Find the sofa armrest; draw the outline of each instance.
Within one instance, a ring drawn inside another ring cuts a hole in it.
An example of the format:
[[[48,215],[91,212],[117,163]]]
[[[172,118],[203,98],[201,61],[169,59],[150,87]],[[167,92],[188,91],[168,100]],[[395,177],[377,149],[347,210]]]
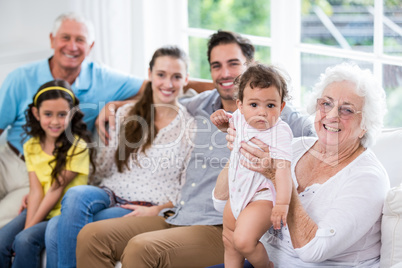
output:
[[[402,197],[402,185],[392,188],[388,193],[385,202],[383,210],[382,224],[381,229],[381,243],[382,241],[380,267],[390,267],[399,263],[402,263]]]

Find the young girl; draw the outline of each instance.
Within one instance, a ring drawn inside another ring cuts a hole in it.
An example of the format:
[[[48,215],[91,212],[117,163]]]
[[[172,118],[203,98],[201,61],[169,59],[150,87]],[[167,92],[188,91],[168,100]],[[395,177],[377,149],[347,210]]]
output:
[[[48,262],[53,263],[57,262],[59,267],[71,267],[76,266],[75,250],[78,232],[88,223],[100,220],[125,216],[156,216],[162,209],[173,207],[179,199],[179,194],[184,181],[184,172],[185,164],[190,155],[192,144],[188,130],[193,128],[189,123],[194,120],[182,105],[178,104],[178,96],[183,92],[183,88],[187,83],[188,79],[186,54],[179,48],[172,46],[167,46],[156,50],[149,65],[149,82],[140,100],[125,105],[119,108],[116,113],[116,130],[110,129],[110,137],[109,146],[100,149],[97,165],[96,179],[101,181],[100,187],[90,186],[79,186],[68,191],[62,202],[63,209],[60,217],[53,218],[48,227],[46,243]]]
[[[231,115],[222,110],[217,111],[211,115],[211,120],[221,131],[226,131],[229,125],[229,117],[233,122],[236,133],[236,137],[230,159],[229,176],[229,199],[225,207],[223,221],[223,239],[225,247],[225,267],[243,267],[244,257],[255,267],[273,267],[263,245],[258,241],[273,223],[275,229],[281,229],[281,222],[285,225],[288,212],[292,186],[290,170],[292,132],[289,126],[280,119],[280,114],[285,105],[284,99],[288,96],[286,80],[274,67],[261,64],[252,64],[247,69],[235,82],[238,89],[237,110]],[[242,165],[242,157],[240,152],[241,142],[253,143],[249,140],[255,137],[259,139],[269,146],[276,170],[275,176],[276,190],[272,181],[259,173],[251,171]]]
[[[27,209],[0,230],[1,251],[0,258],[0,267],[10,267],[12,256],[15,252],[12,267],[40,267],[40,254],[44,246],[44,236],[47,223],[50,218],[60,214],[61,206],[60,202],[63,195],[68,189],[74,186],[87,184],[90,159],[93,151],[87,148],[87,144],[90,140],[90,134],[86,128],[86,124],[82,121],[83,113],[78,109],[79,101],[71,90],[70,86],[65,80],[54,80],[42,85],[33,98],[33,103],[31,103],[26,111],[26,123],[23,127],[27,136],[31,137],[23,146],[30,184]]]

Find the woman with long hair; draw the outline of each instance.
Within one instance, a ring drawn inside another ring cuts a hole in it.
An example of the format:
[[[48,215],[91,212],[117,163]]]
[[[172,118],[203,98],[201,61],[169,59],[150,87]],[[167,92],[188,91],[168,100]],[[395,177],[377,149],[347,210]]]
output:
[[[116,130],[110,129],[111,140],[108,147],[101,148],[97,162],[97,179],[101,179],[100,187],[90,186],[80,186],[68,191],[62,202],[62,215],[53,221],[52,226],[48,228],[46,246],[47,246],[48,264],[54,265],[58,262],[58,267],[75,266],[75,256],[76,238],[80,230],[87,224],[94,221],[125,216],[142,216],[157,215],[162,209],[173,207],[177,201],[181,187],[184,182],[183,171],[192,147],[191,138],[187,130],[192,129],[188,125],[193,120],[184,107],[178,103],[178,96],[183,92],[183,88],[187,83],[188,79],[186,54],[178,47],[168,46],[156,50],[149,65],[149,82],[140,100],[124,105],[116,111]]]

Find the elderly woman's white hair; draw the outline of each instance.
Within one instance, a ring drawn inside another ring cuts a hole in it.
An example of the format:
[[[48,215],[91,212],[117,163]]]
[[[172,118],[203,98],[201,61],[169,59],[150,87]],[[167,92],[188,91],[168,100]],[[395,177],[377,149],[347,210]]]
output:
[[[362,110],[362,115],[361,128],[367,131],[360,142],[365,148],[374,145],[375,141],[383,126],[383,118],[386,112],[386,98],[384,90],[372,74],[370,70],[367,69],[363,70],[355,64],[349,63],[342,63],[340,64],[326,69],[325,73],[321,74],[319,82],[314,86],[309,105],[307,107],[307,111],[312,115],[316,110],[316,100],[322,96],[323,92],[328,85],[334,82],[347,81],[354,83],[356,87],[355,92],[364,98],[364,102]]]
[[[66,20],[73,20],[82,24],[86,27],[88,32],[87,41],[90,46],[95,40],[95,31],[92,22],[77,14],[73,12],[67,12],[69,13],[64,13],[57,17],[53,25],[52,32],[53,36],[57,36],[56,35],[62,23]]]

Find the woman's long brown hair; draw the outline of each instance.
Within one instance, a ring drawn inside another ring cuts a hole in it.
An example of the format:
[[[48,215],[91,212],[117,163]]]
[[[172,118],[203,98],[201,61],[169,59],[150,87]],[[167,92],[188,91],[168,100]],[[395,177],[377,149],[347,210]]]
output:
[[[154,124],[152,117],[156,116],[156,111],[154,107],[152,86],[151,82],[148,82],[141,98],[128,113],[120,127],[119,143],[115,155],[115,162],[119,172],[123,172],[124,166],[129,169],[128,160],[131,154],[133,155],[133,159],[135,164],[139,165],[138,158],[138,154],[141,152],[145,152],[151,146],[153,141],[157,134],[157,129]],[[156,50],[149,64],[151,72],[158,57],[167,56],[182,60],[186,65],[187,69],[187,56],[185,52],[176,46],[165,46]]]

